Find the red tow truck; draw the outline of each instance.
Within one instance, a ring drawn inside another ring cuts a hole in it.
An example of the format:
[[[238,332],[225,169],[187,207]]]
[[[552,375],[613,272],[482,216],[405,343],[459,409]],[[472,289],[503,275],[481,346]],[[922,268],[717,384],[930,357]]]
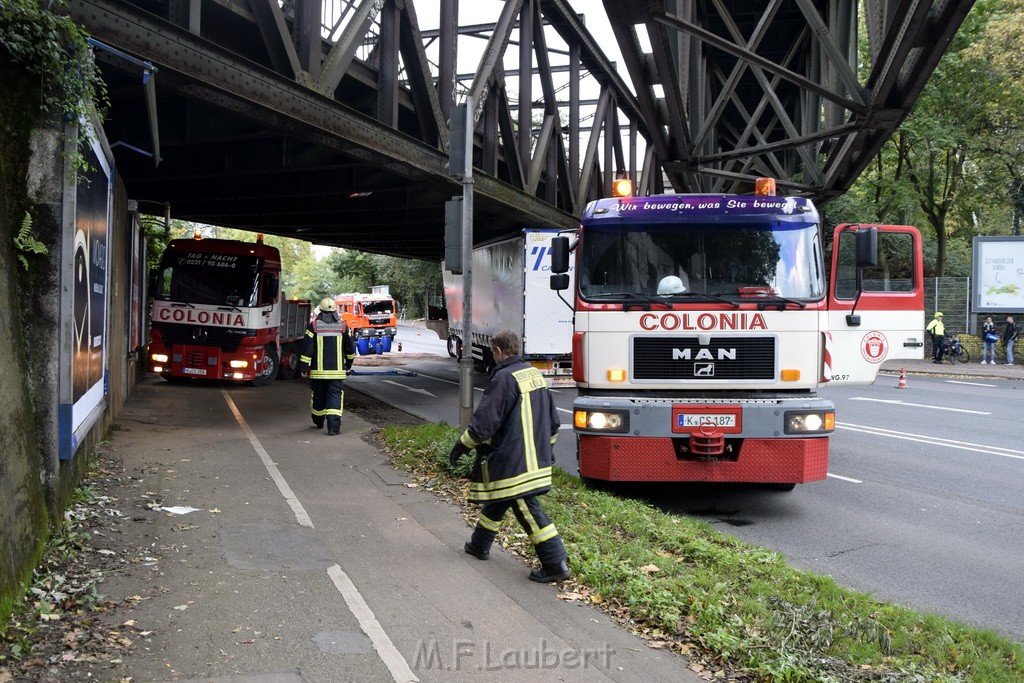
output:
[[[609,481],[728,482],[761,483],[780,490],[827,477],[828,439],[835,427],[836,411],[833,401],[816,393],[823,385],[871,384],[883,361],[923,357],[923,291],[921,237],[914,227],[871,224],[839,225],[834,232],[831,263],[825,258],[819,213],[810,199],[774,195],[774,183],[765,181],[753,195],[696,195],[618,196],[589,203],[573,236],[553,239],[552,289],[570,289],[574,298],[573,375],[579,392],[573,406],[580,476]],[[574,286],[567,276],[570,248],[575,253]]]
[[[198,235],[193,239],[171,240],[158,267],[150,273],[150,295],[152,299],[150,341],[147,352],[148,370],[170,381],[198,378],[243,381],[258,386],[268,386],[278,379],[293,379],[298,367],[299,345],[310,317],[310,302],[305,300],[287,300],[281,290],[281,261],[278,249],[264,244],[262,235],[258,235],[255,242],[202,238]]]

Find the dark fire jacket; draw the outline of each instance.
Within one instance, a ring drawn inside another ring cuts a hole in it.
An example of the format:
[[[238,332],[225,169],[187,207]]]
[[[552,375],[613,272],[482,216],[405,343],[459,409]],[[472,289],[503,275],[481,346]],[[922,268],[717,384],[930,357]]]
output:
[[[542,494],[551,489],[552,447],[556,440],[560,423],[546,380],[538,370],[524,363],[518,355],[507,359],[494,368],[491,379],[466,431],[461,436],[461,443],[469,448],[478,448],[477,463],[474,467],[468,499],[472,502],[483,503]]]
[[[308,370],[311,379],[345,379],[355,357],[356,349],[344,322],[339,320],[336,314],[328,316],[322,314],[307,326],[300,353],[299,366],[300,373]]]

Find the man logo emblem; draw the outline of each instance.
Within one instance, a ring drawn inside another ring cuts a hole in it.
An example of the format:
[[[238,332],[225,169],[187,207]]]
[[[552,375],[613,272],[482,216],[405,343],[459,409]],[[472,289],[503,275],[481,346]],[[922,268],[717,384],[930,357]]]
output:
[[[695,377],[713,377],[715,368],[714,363],[694,363],[694,371],[693,373]]]

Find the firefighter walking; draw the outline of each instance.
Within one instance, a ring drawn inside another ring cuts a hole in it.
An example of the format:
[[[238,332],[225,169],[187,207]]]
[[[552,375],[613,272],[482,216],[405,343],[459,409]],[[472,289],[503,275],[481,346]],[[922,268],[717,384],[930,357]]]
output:
[[[336,301],[325,297],[320,303],[320,313],[307,327],[300,354],[299,369],[302,376],[310,378],[311,390],[311,417],[318,430],[326,423],[328,435],[339,435],[343,403],[342,383],[355,358],[355,346],[344,323],[338,318]]]
[[[464,546],[466,552],[482,560],[488,559],[491,545],[506,513],[510,508],[533,544],[542,566],[529,574],[530,580],[546,583],[567,579],[571,574],[566,562],[567,553],[556,528],[541,506],[538,497],[551,489],[552,447],[559,431],[559,419],[546,381],[541,372],[521,361],[519,336],[509,330],[502,330],[491,338],[490,344],[495,363],[490,382],[473,414],[470,424],[450,452],[449,459],[453,465],[465,454],[475,448],[477,456],[473,469],[468,500],[482,506],[472,537]]]

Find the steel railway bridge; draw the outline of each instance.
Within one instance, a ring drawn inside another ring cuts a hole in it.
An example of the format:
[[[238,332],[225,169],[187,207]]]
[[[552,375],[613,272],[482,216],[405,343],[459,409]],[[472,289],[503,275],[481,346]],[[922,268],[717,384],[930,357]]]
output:
[[[846,191],[907,114],[971,6],[970,0],[603,0],[480,0],[462,5],[486,16],[485,21],[460,26],[458,0],[70,0],[71,15],[93,35],[111,105],[104,127],[129,194],[146,214],[167,211],[174,218],[301,238],[315,243],[436,261],[443,253],[444,202],[461,191],[460,179],[448,173],[449,122],[454,106],[470,95],[476,104],[474,149],[475,241],[489,240],[528,226],[572,227],[585,202],[607,193],[613,177],[632,176],[641,194],[665,192],[750,192],[754,177],[774,176],[783,191],[827,200]],[[590,32],[604,14],[612,30],[606,38]]]

